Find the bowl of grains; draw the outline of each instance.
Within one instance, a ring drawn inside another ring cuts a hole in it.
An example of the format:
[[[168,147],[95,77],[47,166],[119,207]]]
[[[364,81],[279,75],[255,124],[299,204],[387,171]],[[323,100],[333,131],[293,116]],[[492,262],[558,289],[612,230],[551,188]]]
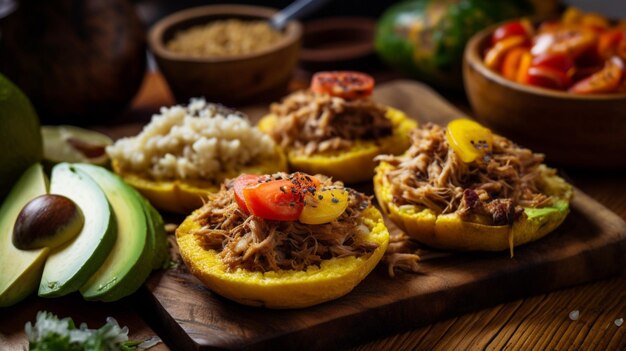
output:
[[[158,65],[177,101],[185,101],[194,96],[204,96],[207,100],[234,105],[240,105],[258,101],[268,100],[284,94],[298,59],[302,30],[301,23],[292,20],[281,30],[274,29],[270,24],[269,19],[277,10],[265,7],[236,5],[212,5],[193,8],[174,13],[160,20],[150,29],[148,41]]]

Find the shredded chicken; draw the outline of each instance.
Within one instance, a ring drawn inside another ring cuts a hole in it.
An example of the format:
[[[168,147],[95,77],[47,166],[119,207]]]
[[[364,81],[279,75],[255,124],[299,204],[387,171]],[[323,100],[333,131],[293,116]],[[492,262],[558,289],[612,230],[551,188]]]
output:
[[[322,260],[341,257],[354,256],[360,257],[369,255],[379,246],[364,239],[369,233],[369,228],[363,223],[360,215],[363,210],[371,206],[371,198],[350,189],[349,205],[340,217],[328,223],[317,225],[309,225],[294,221],[273,221],[244,213],[235,201],[232,182],[222,186],[219,192],[209,197],[207,201],[195,218],[203,227],[195,233],[204,248],[216,250],[230,272],[239,268],[261,272],[285,270],[305,270],[310,266],[319,266]],[[339,182],[334,183],[329,179],[325,179],[320,186],[342,186]]]
[[[392,122],[385,117],[386,108],[368,99],[347,100],[325,94],[317,94],[310,91],[298,91],[288,96],[280,103],[271,104],[271,113],[277,117],[277,123],[272,132],[273,139],[282,146],[292,148],[307,155],[319,152],[340,150],[349,148],[355,140],[376,140],[392,134]]]
[[[388,275],[395,278],[395,269],[417,272],[419,268],[418,264],[420,257],[416,254],[417,248],[414,242],[403,232],[399,232],[395,233],[390,233],[390,238],[388,247],[383,258],[383,262],[387,263]]]
[[[484,222],[495,225],[510,225],[518,218],[524,215],[523,207],[541,208],[552,204],[553,198],[541,192],[542,176],[541,165],[544,159],[543,154],[536,154],[528,149],[522,148],[505,138],[494,134],[492,150],[482,158],[470,163],[463,163],[448,145],[445,135],[445,129],[433,124],[427,124],[412,132],[412,145],[404,156],[379,156],[376,160],[391,163],[396,168],[386,174],[390,184],[394,203],[400,206],[408,204],[421,206],[432,209],[438,214],[457,213],[465,220]]]

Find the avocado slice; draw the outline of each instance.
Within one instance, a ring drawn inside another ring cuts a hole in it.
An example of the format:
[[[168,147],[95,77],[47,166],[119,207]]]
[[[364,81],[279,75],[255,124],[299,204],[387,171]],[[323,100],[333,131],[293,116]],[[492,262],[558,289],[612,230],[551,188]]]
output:
[[[150,203],[147,199],[141,197],[144,205],[144,209],[146,216],[148,219],[149,231],[154,239],[154,253],[152,261],[152,269],[159,269],[164,267],[169,256],[169,251],[167,235],[165,231],[164,222],[160,214]]]
[[[34,291],[38,286],[49,249],[45,248],[34,250],[19,250],[13,246],[12,239],[13,227],[20,211],[29,201],[38,196],[46,194],[47,190],[47,181],[41,164],[33,164],[26,170],[18,181],[12,188],[9,194],[0,208],[0,307],[10,306],[20,301]]]
[[[50,193],[66,196],[75,202],[83,212],[84,218],[84,224],[82,230],[74,239],[51,252],[46,262],[39,288],[39,295],[45,297],[61,296],[77,290],[98,270],[107,257],[116,240],[116,232],[114,216],[104,193],[93,179],[73,166],[67,163],[61,163],[53,167],[51,179]]]
[[[101,167],[87,164],[75,164],[75,168],[93,178],[104,191],[115,213],[118,233],[116,242],[103,265],[79,290],[86,300],[114,301],[131,294],[141,286],[151,271],[155,245],[154,236],[154,230],[149,233],[149,220],[144,209],[144,203],[138,193],[113,173]]]

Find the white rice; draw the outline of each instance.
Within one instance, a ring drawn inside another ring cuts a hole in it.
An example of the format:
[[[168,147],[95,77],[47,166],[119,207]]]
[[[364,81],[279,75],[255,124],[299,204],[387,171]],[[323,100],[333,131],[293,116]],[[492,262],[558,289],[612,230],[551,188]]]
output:
[[[116,161],[125,172],[147,174],[157,180],[187,179],[222,180],[220,176],[225,172],[236,171],[260,158],[271,156],[274,152],[275,144],[270,137],[251,125],[244,115],[216,104],[209,104],[203,99],[191,99],[188,106],[161,107],[160,114],[153,115],[151,120],[137,136],[121,139],[105,149],[111,159]]]

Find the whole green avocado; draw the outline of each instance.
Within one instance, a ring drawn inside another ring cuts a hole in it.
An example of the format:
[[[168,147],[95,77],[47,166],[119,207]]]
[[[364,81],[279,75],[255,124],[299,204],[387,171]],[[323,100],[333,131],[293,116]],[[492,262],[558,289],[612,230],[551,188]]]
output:
[[[376,50],[384,61],[416,78],[439,87],[449,89],[462,89],[462,61],[465,44],[473,34],[490,25],[501,21],[530,14],[533,8],[527,0],[496,1],[492,0],[412,0],[399,3],[387,9],[378,22],[375,43]]]
[[[38,118],[33,107],[27,97],[9,80],[0,73],[0,202],[7,194],[13,185],[27,168],[33,164],[40,161],[42,157],[42,140]]]

